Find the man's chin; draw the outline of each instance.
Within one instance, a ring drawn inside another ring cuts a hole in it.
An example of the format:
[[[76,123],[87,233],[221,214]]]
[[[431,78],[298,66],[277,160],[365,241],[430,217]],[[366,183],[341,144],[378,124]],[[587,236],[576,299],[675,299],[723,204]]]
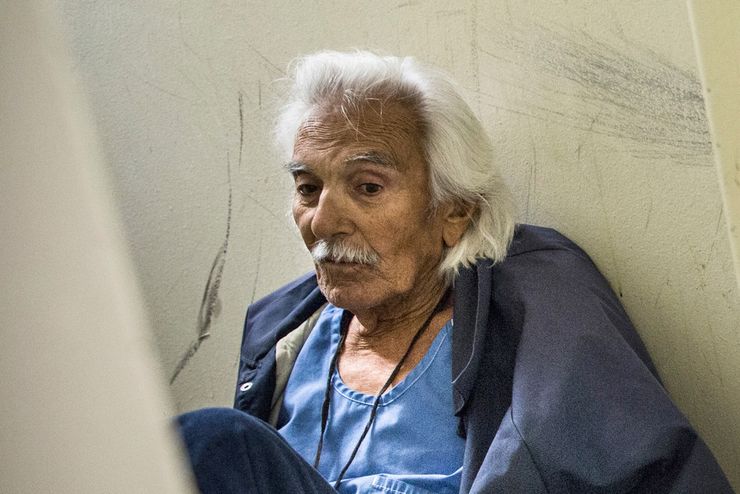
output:
[[[354,290],[350,288],[333,285],[327,286],[318,285],[321,291],[329,303],[337,307],[352,310],[362,298],[360,294],[362,290]]]
[[[366,284],[354,276],[349,277],[337,276],[333,273],[330,274],[317,270],[317,276],[319,288],[328,301],[335,306],[348,309],[358,304],[362,305],[368,293],[368,288]]]

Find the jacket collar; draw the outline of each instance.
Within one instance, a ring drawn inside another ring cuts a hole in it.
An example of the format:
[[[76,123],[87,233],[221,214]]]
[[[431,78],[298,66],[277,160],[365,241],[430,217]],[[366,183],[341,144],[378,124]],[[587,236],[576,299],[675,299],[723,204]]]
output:
[[[244,335],[241,351],[241,361],[251,367],[255,367],[276,344],[283,337],[298,327],[323,305],[327,302],[318,287],[315,273],[309,273],[254,303],[249,306],[245,320]]]

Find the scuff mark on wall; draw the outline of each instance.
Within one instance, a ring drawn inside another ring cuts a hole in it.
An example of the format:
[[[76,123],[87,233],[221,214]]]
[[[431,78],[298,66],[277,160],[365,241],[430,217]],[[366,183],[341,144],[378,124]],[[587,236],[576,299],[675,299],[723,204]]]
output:
[[[150,80],[146,79],[141,79],[143,83],[150,87],[155,89],[162,93],[167,95],[178,99],[182,101],[187,101],[187,98],[170,90],[166,89],[160,85],[156,84]],[[137,76],[132,76],[135,77]]]
[[[493,77],[501,84],[514,88],[512,93],[519,91],[519,98],[501,98],[498,94],[482,93],[490,106],[564,126],[626,141],[632,157],[656,159],[665,157],[701,166],[711,166],[711,146],[700,83],[695,75],[670,63],[652,51],[625,42],[619,47],[585,33],[534,25],[525,32],[517,30],[490,30],[480,34],[486,38],[485,48],[479,47],[480,54],[488,58],[480,64],[494,67]],[[512,81],[504,80],[500,74],[515,74],[525,71],[538,71],[540,77],[512,77]]]
[[[654,206],[654,201],[652,197],[650,197],[649,200],[649,205],[646,214],[646,219],[643,227],[643,231],[648,231],[648,229],[652,216],[652,214]]]
[[[260,235],[258,236],[259,240],[256,258],[256,266],[254,278],[252,282],[252,289],[249,304],[253,303],[255,299],[260,272],[262,253],[263,237],[260,231]]]
[[[238,96],[239,123],[240,134],[239,135],[239,144],[238,165],[238,169],[241,170],[242,162],[243,151],[244,141],[244,127],[243,94],[240,90]],[[261,99],[261,93],[260,95],[260,101]]]
[[[476,95],[476,107],[480,112],[480,63],[478,49],[479,42],[478,35],[479,10],[477,1],[472,1],[470,8],[470,37],[471,35],[470,51],[471,77],[473,89]]]
[[[393,8],[393,10],[399,10],[408,7],[417,6],[421,2],[413,0],[412,1],[408,1],[400,3]]]
[[[530,214],[534,209],[536,203],[537,185],[537,168],[538,164],[537,147],[535,141],[532,139],[531,146],[531,157],[529,162],[526,194],[525,207],[525,220],[530,222],[531,218]],[[530,136],[534,135],[530,127]]]
[[[260,51],[252,44],[245,45],[262,60],[267,68],[269,68],[276,72],[282,76],[285,76],[285,71],[266,56]]]
[[[180,358],[168,383],[172,385],[191,359],[198,351],[203,341],[210,336],[210,328],[213,320],[220,313],[221,305],[219,297],[219,291],[223,276],[226,258],[228,251],[231,229],[233,202],[233,188],[231,174],[231,166],[229,154],[227,152],[227,169],[228,191],[226,229],[224,239],[213,261],[203,294],[197,320],[197,337],[192,341],[184,355]],[[239,96],[240,141],[239,156],[239,164],[241,166],[243,141],[243,97],[240,91]]]

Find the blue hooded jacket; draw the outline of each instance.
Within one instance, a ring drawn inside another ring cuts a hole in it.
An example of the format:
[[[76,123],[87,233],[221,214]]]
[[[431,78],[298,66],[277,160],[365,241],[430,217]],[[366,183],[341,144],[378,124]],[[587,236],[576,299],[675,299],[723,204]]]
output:
[[[733,493],[711,452],[668,396],[643,345],[615,294],[587,255],[573,243],[552,229],[519,225],[506,260],[496,265],[485,259],[468,269],[462,269],[454,281],[453,363],[450,384],[455,409],[450,411],[459,418],[459,433],[467,440],[460,493]],[[327,302],[317,287],[316,276],[310,273],[249,306],[247,311],[234,407],[266,420],[276,400],[276,343],[306,321]]]

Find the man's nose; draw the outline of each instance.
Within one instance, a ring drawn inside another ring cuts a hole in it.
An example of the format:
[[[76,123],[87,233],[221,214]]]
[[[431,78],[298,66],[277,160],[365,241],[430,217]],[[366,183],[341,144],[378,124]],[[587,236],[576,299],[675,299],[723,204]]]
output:
[[[317,239],[328,239],[340,235],[347,235],[352,233],[353,224],[350,218],[347,201],[339,191],[324,188],[321,193],[312,218],[311,225],[312,232]]]

